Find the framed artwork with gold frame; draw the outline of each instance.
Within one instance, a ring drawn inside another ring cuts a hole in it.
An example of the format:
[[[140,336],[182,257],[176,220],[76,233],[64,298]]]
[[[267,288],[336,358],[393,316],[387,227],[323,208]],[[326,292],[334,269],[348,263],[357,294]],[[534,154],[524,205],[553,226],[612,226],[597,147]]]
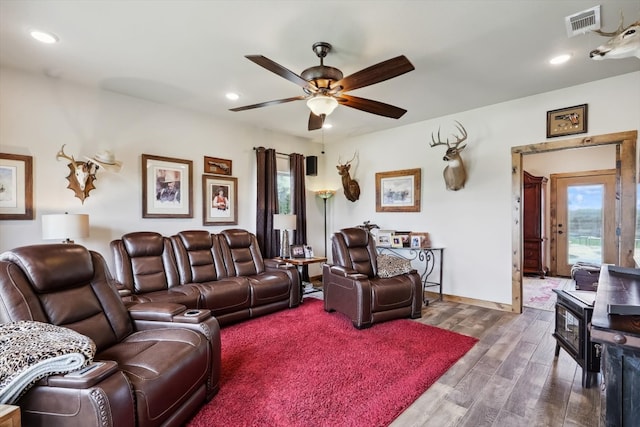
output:
[[[376,183],[376,212],[420,212],[421,171],[420,167],[414,169],[410,169],[376,173],[375,175]]]

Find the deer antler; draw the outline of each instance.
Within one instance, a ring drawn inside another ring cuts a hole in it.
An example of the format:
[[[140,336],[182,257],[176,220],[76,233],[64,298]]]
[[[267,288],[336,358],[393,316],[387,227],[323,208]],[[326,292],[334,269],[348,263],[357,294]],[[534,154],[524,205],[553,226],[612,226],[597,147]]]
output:
[[[618,35],[622,33],[624,29],[624,19],[622,11],[621,10],[620,17],[620,23],[618,29],[614,32],[606,32],[599,30],[593,30],[593,32],[597,33],[603,36],[609,37],[613,37]]]
[[[60,150],[59,151],[56,155],[56,159],[58,160],[61,158],[63,158],[69,160],[72,164],[75,170],[77,167],[75,160],[73,156],[69,156],[64,153],[64,151],[63,151],[66,144],[63,144]]]
[[[343,164],[340,160],[341,156],[339,156],[338,163],[340,165],[347,165],[351,163],[356,157],[357,153],[357,152],[358,151],[354,152],[354,155],[351,160],[350,160]]]
[[[467,139],[468,135],[465,129],[462,124],[455,120],[456,127],[460,132],[462,136],[453,135],[456,140],[454,143],[453,148],[455,148],[461,143]],[[429,145],[433,147],[441,145],[446,145],[447,147],[452,148],[450,144],[448,137],[446,142],[441,141],[440,132],[440,127],[437,134],[439,141],[434,140],[433,132],[431,136],[433,142]]]

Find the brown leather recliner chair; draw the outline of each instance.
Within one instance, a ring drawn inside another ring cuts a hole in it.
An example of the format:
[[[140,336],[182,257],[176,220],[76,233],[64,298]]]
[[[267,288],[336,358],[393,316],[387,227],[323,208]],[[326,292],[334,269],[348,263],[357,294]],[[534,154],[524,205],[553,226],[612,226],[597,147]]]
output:
[[[54,375],[41,380],[18,400],[24,425],[68,426],[181,426],[218,390],[220,367],[220,337],[218,323],[207,311],[187,316],[184,307],[177,304],[152,303],[146,310],[144,304],[138,304],[135,316],[130,316],[115,287],[102,256],[79,245],[69,244],[25,246],[0,254],[0,322],[31,320],[67,327],[91,338],[97,344],[94,362],[105,362],[85,376]],[[155,329],[146,321],[147,330],[138,330],[134,317],[159,319],[162,328]],[[198,331],[206,329],[208,336]]]
[[[337,311],[348,316],[357,329],[369,327],[374,323],[405,317],[416,318],[421,317],[422,297],[422,284],[419,276],[415,270],[389,278],[378,277],[377,256],[374,239],[368,231],[360,228],[347,228],[332,234],[332,247],[333,265],[323,264],[324,310],[329,311]]]

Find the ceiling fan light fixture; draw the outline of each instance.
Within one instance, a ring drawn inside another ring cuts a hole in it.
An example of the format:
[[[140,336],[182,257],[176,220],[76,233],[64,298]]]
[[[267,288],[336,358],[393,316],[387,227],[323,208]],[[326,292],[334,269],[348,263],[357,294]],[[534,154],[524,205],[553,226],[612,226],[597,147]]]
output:
[[[327,116],[331,114],[335,109],[338,105],[338,101],[334,98],[326,95],[318,94],[307,100],[307,105],[308,107],[314,115],[319,116],[323,115]]]

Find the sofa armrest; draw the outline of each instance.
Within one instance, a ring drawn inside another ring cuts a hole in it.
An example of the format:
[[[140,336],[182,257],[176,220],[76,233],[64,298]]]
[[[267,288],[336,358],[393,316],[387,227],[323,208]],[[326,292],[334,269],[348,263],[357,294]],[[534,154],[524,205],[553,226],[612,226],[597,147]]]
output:
[[[173,303],[165,303],[150,302],[146,303],[141,303],[132,305],[127,308],[132,319],[135,320],[164,321],[172,322],[174,317],[186,311],[186,307],[184,305]]]
[[[363,280],[368,278],[367,276],[356,271],[342,266],[334,265],[327,265],[330,273],[339,276],[343,277],[347,277],[354,280]]]
[[[102,361],[100,362],[94,362],[87,366],[78,370],[62,375],[53,375],[41,380],[42,384],[52,387],[60,387],[78,389],[90,388],[107,377],[117,371],[117,363],[113,361]]]

